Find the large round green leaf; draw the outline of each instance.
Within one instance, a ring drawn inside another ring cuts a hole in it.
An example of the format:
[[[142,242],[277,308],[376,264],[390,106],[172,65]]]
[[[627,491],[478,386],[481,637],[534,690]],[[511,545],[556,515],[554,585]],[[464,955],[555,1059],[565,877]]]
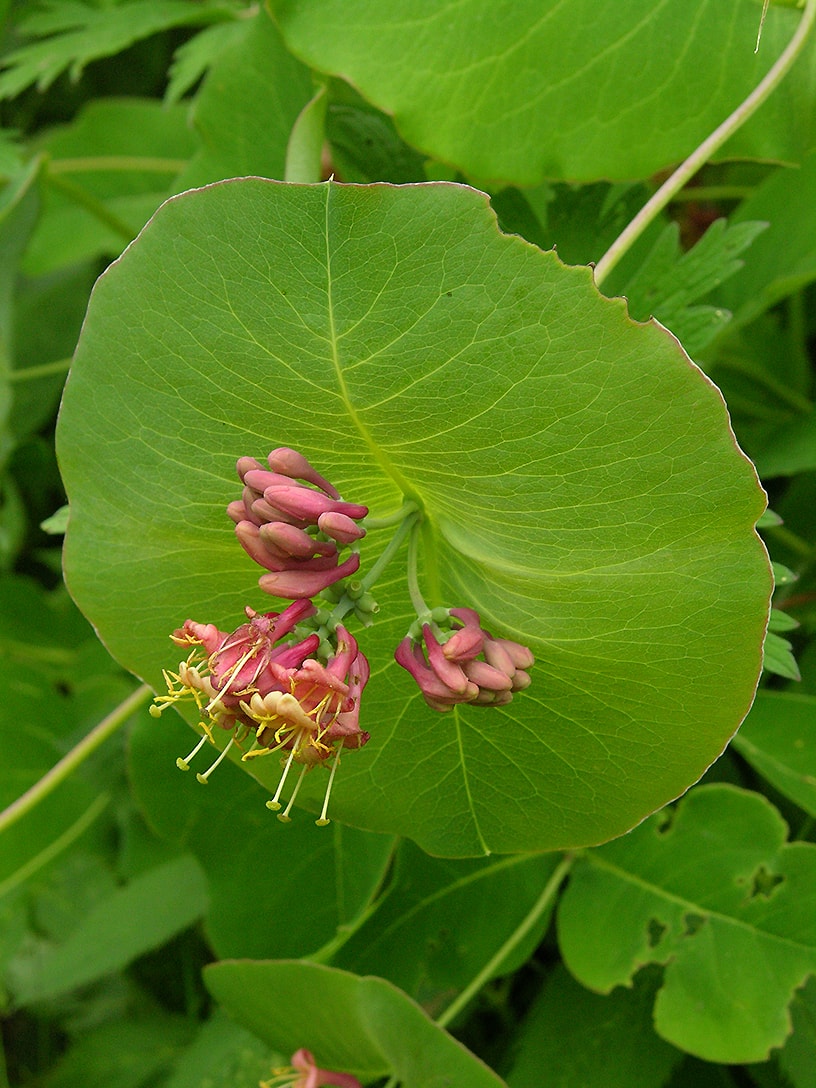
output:
[[[576,180],[629,179],[649,176],[689,155],[755,87],[791,37],[800,13],[772,8],[765,25],[761,52],[753,54],[759,20],[756,0],[626,0],[414,0],[389,5],[377,0],[272,0],[272,6],[289,47],[310,65],[347,79],[377,106],[391,114],[408,143],[479,178],[531,186],[546,178]],[[799,95],[774,108],[772,125],[762,120],[738,138],[733,154],[783,158],[800,157],[813,143],[809,70],[803,71]]]
[[[759,670],[771,579],[765,552],[752,527],[765,502],[753,469],[736,447],[721,397],[663,328],[629,321],[623,301],[600,297],[588,268],[569,268],[519,238],[501,235],[484,194],[454,185],[297,186],[244,178],[169,200],[95,289],[62,407],[58,445],[72,509],[65,560],[69,586],[115,657],[154,685],[179,656],[166,636],[187,617],[236,627],[244,606],[275,607],[255,586],[259,570],[238,547],[223,508],[240,490],[233,462],[283,444],[297,447],[353,501],[367,503],[378,517],[397,509],[407,494],[424,510],[420,580],[430,604],[475,606],[492,632],[530,644],[537,656],[532,685],[505,709],[465,707],[443,715],[427,708],[391,653],[412,619],[401,555],[375,589],[382,611],[360,640],[373,665],[362,717],[373,738],[365,749],[345,754],[333,799],[333,816],[360,827],[409,835],[430,852],[452,855],[558,848],[604,841],[625,831],[694,782],[728,742],[751,703]],[[324,774],[307,775],[301,797],[312,808],[325,787]],[[380,529],[363,541],[364,569],[390,537]],[[251,763],[253,774],[273,786],[280,771],[274,759]]]

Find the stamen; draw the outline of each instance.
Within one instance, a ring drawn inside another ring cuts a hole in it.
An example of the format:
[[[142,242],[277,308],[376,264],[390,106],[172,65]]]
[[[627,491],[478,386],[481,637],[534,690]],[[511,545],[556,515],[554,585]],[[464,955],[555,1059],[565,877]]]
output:
[[[179,769],[185,771],[189,770],[189,763],[198,753],[205,744],[209,738],[206,734],[200,738],[200,739],[196,745],[191,751],[186,758],[177,757],[176,765]]]
[[[304,764],[292,795],[284,812],[278,814],[278,819],[283,822],[291,822],[289,815],[289,813],[294,803],[305,774],[308,769],[308,764]]]
[[[234,737],[231,737],[229,742],[226,747],[222,750],[217,758],[208,770],[203,774],[200,773],[196,775],[198,781],[202,784],[207,784],[208,778],[224,759],[227,755],[234,743]]]
[[[277,811],[282,807],[278,800],[282,791],[294,757],[299,737],[297,737],[286,763],[274,797],[270,800],[266,802],[266,807],[273,811]]]
[[[284,747],[289,741],[290,737],[285,737],[273,747],[254,747],[259,742],[255,741],[255,745],[242,756],[242,761],[257,757],[264,756],[274,753]]]
[[[219,690],[215,697],[211,700],[206,709],[208,713],[212,715],[213,709],[219,706],[228,693],[228,689],[231,682],[255,652],[255,647],[253,646],[225,673]]]
[[[317,826],[326,826],[331,822],[327,816],[327,810],[334,777],[339,762],[341,747],[338,746],[330,773],[330,777],[324,799],[321,815],[315,822]]]

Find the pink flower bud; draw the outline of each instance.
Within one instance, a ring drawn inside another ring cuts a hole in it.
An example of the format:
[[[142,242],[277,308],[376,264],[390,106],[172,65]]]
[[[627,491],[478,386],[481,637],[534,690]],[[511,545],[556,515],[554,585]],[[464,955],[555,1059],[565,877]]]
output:
[[[341,544],[349,544],[365,536],[367,531],[355,523],[353,519],[345,514],[335,511],[327,511],[319,516],[317,522],[319,529],[326,535],[331,537]]]
[[[290,477],[307,481],[319,487],[334,499],[339,499],[340,495],[333,485],[318,473],[304,456],[298,452],[288,447],[282,447],[270,452],[267,459],[270,467],[274,472],[283,474]]]
[[[353,519],[359,519],[368,515],[368,507],[331,499],[321,493],[297,484],[288,483],[268,486],[263,490],[264,498],[271,506],[295,517],[307,520],[311,523],[316,523],[322,514],[330,511],[344,514]]]
[[[360,554],[354,553],[343,563],[333,569],[322,571],[291,569],[262,575],[258,582],[261,588],[272,595],[288,599],[311,598],[322,592],[337,581],[354,573],[360,568]]]

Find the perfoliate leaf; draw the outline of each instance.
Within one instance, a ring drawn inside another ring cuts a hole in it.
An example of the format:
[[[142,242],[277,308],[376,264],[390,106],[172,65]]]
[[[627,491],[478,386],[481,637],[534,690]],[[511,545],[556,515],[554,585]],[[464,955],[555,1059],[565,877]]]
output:
[[[559,942],[567,967],[585,986],[606,993],[618,984],[629,984],[640,967],[652,963],[665,965],[664,984],[654,1004],[655,1030],[672,1044],[710,1061],[728,1063],[763,1061],[790,1033],[789,1004],[794,993],[816,969],[816,846],[803,842],[785,843],[787,828],[777,811],[761,796],[728,786],[707,786],[692,790],[673,812],[657,814],[624,838],[586,854],[574,868],[558,914]]]
[[[135,42],[172,27],[205,24],[232,17],[237,7],[226,0],[139,0],[113,5],[91,6],[78,0],[47,0],[38,11],[31,13],[18,25],[20,31],[41,39],[22,46],[4,56],[0,62],[0,99],[13,97],[34,83],[40,91],[45,91],[64,70],[69,69],[72,78],[76,80],[91,61],[118,53]]]
[[[621,301],[599,296],[588,268],[566,268],[555,255],[499,232],[484,194],[457,185],[293,186],[247,178],[193,192],[168,202],[96,287],[63,404],[58,444],[71,505],[66,561],[69,584],[115,657],[158,686],[163,666],[177,666],[168,634],[189,616],[232,630],[247,604],[266,611],[276,603],[255,588],[258,569],[240,550],[223,509],[239,492],[234,460],[284,444],[300,449],[352,500],[384,516],[410,498],[423,510],[419,578],[431,605],[472,605],[492,632],[529,644],[537,656],[532,686],[505,708],[462,707],[443,715],[429,709],[391,655],[413,620],[401,554],[375,589],[381,612],[360,641],[374,668],[363,702],[363,724],[373,735],[365,750],[345,753],[332,801],[335,817],[364,828],[408,835],[432,853],[455,855],[552,849],[599,842],[621,833],[685,789],[720,753],[750,705],[758,675],[770,590],[768,560],[753,527],[765,504],[752,467],[737,449],[720,395],[661,328],[631,322]],[[325,790],[325,775],[307,775],[299,798],[313,808]],[[394,530],[378,530],[363,541],[365,570]],[[275,760],[254,760],[253,773],[273,790],[280,773]]]

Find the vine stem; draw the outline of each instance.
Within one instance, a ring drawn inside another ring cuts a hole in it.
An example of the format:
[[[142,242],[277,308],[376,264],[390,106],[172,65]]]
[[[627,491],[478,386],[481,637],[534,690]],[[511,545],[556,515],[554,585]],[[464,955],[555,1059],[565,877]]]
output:
[[[676,170],[641,209],[598,262],[594,271],[595,284],[599,287],[633,244],[663,209],[710,158],[748,119],[770,95],[791,68],[803,48],[816,19],[816,0],[806,0],[805,10],[794,34],[784,51],[754,90]]]
[[[100,722],[68,753],[27,791],[0,814],[0,833],[11,826],[45,798],[94,752],[97,748],[123,725],[138,707],[147,701],[154,694],[148,685],[141,685]]]
[[[502,964],[514,950],[528,935],[551,904],[574,862],[574,855],[566,853],[545,885],[538,899],[520,924],[484,966],[469,984],[436,1020],[437,1026],[445,1028],[459,1014],[490,979],[496,975]]]

